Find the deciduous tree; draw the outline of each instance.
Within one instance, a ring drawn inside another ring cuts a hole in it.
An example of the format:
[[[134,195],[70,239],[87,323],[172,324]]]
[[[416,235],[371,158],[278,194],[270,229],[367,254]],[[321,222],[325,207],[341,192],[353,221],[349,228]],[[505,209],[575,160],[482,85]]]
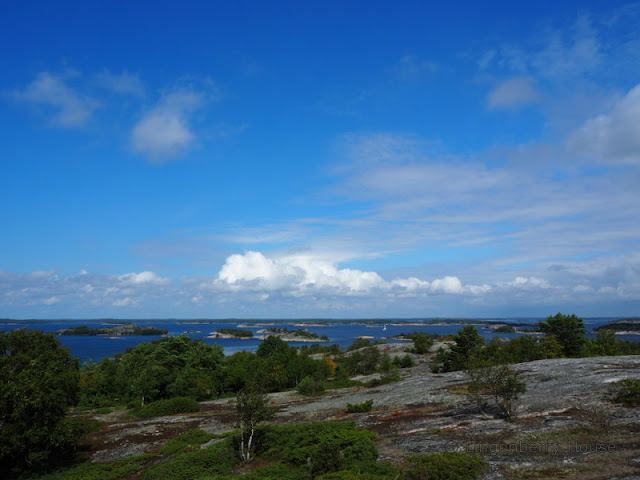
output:
[[[53,465],[65,457],[76,441],[74,432],[63,421],[68,408],[77,402],[79,379],[78,361],[70,355],[69,350],[61,346],[53,335],[34,330],[19,329],[0,333],[0,471],[16,473],[20,471],[37,470]]]
[[[237,425],[240,430],[239,449],[240,456],[244,462],[250,461],[253,457],[256,445],[256,429],[260,423],[268,419],[273,415],[273,411],[268,405],[268,397],[259,388],[253,385],[247,385],[244,389],[239,392],[236,399],[236,403]]]

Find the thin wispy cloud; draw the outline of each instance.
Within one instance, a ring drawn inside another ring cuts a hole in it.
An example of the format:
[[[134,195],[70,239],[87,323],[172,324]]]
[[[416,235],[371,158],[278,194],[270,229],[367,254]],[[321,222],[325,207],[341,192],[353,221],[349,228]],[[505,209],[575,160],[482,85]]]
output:
[[[173,92],[165,94],[155,106],[145,113],[132,129],[131,138],[133,150],[145,156],[152,162],[161,162],[187,151],[195,142],[197,138],[190,121],[193,113],[204,106],[207,102],[206,96],[197,91],[186,90]]]
[[[500,45],[486,51],[480,55],[477,62],[481,70],[494,68],[524,76],[534,76],[544,78],[550,81],[558,81],[563,82],[589,75],[606,66],[604,60],[612,52],[605,52],[598,29],[594,27],[592,19],[587,15],[580,15],[572,25],[568,28],[549,27],[536,33],[535,37],[528,40],[524,39],[519,43],[513,43]]]
[[[143,97],[145,94],[145,87],[139,75],[130,73],[125,70],[118,74],[112,72],[108,69],[105,68],[94,75],[95,82],[101,87],[118,94],[123,95],[130,95],[138,97]]]
[[[594,158],[605,164],[640,164],[640,83],[626,94],[610,111],[589,119],[568,138],[568,145],[570,149],[581,155]]]
[[[96,99],[81,93],[68,84],[77,74],[73,72],[62,74],[57,74],[49,72],[41,72],[22,90],[13,91],[10,95],[14,100],[26,103],[43,109],[43,114],[48,117],[49,124],[54,127],[71,128],[83,127],[91,121],[94,111],[100,106],[100,102]]]
[[[503,81],[497,85],[488,95],[487,103],[489,108],[495,108],[514,109],[529,104],[536,103],[539,99],[539,92],[536,90],[533,79],[529,77],[518,77]]]
[[[393,73],[402,79],[407,80],[414,79],[425,74],[435,74],[440,70],[440,66],[436,62],[424,59],[414,54],[408,54],[401,57],[397,63],[389,69]]]

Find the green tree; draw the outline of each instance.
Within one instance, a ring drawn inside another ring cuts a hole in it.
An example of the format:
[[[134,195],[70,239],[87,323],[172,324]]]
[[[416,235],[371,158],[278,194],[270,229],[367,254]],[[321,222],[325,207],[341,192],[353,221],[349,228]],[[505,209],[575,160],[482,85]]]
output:
[[[433,337],[427,333],[423,332],[413,332],[407,335],[413,342],[413,347],[411,350],[412,353],[419,354],[425,354],[429,352],[434,343]]]
[[[447,372],[459,370],[467,368],[471,359],[479,356],[485,347],[485,342],[482,336],[480,336],[476,327],[471,325],[467,325],[460,329],[457,335],[453,335],[454,345],[453,344],[448,352],[441,348],[438,353],[437,360],[438,365],[435,369]]]
[[[550,316],[544,321],[538,322],[539,329],[548,336],[554,336],[562,347],[563,354],[568,357],[578,357],[585,340],[584,335],[586,331],[584,327],[583,320],[574,314],[570,315],[566,315],[559,313],[554,316]]]
[[[280,391],[287,388],[296,387],[303,378],[310,376],[323,379],[329,376],[331,372],[327,363],[321,360],[315,360],[306,355],[300,354],[298,349],[289,345],[279,337],[273,336],[268,336],[257,349],[256,356],[256,370],[259,374],[261,384],[265,386],[267,391]]]
[[[596,339],[586,339],[582,347],[581,356],[614,356],[622,354],[622,348],[614,331],[607,329],[599,329]]]
[[[546,354],[544,346],[537,338],[527,335],[523,335],[513,339],[506,345],[506,349],[514,363],[527,362],[546,358]]]
[[[39,470],[52,466],[67,457],[77,439],[73,429],[64,420],[68,407],[76,404],[78,397],[79,374],[78,361],[69,354],[69,350],[61,346],[53,335],[31,330],[19,329],[8,332],[0,332],[0,470],[15,474],[21,471]]]
[[[258,361],[258,357],[253,352],[239,351],[225,358],[226,368],[226,374],[224,378],[225,382],[225,391],[232,392],[237,392],[243,389],[247,382],[252,382],[257,383],[258,377],[257,365]]]
[[[224,391],[224,357],[221,346],[208,345],[199,340],[180,335],[143,343],[111,358],[105,358],[96,365],[88,364],[82,368],[83,405],[89,406],[98,404],[124,402],[132,405],[141,405],[161,399],[167,399],[178,396],[188,396],[200,401],[215,397]]]
[[[244,389],[239,392],[236,399],[236,405],[237,425],[240,430],[239,447],[239,453],[242,460],[246,462],[251,460],[256,447],[256,429],[260,423],[271,418],[273,414],[273,410],[269,408],[267,395],[256,386],[252,385],[247,385]]]
[[[468,387],[469,395],[476,402],[482,411],[488,405],[484,398],[487,394],[491,399],[503,418],[510,420],[514,418],[515,414],[515,403],[518,399],[526,390],[526,384],[521,379],[521,373],[510,369],[509,365],[497,365],[484,361],[480,361],[474,362],[474,366],[465,371],[471,380]]]

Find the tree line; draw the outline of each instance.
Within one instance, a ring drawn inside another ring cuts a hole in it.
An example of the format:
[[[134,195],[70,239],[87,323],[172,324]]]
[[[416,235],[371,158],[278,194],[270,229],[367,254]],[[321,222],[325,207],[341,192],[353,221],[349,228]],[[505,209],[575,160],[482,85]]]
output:
[[[505,342],[495,336],[487,345],[475,326],[468,325],[461,328],[457,334],[452,336],[453,343],[448,349],[440,348],[432,369],[437,372],[464,370],[479,362],[486,362],[496,364],[507,364],[554,358],[571,358],[599,356],[635,355],[640,353],[640,343],[620,340],[612,330],[599,329],[595,338],[587,338],[583,319],[574,314],[568,315],[559,313],[537,323],[536,331],[544,335],[538,336],[525,334]]]

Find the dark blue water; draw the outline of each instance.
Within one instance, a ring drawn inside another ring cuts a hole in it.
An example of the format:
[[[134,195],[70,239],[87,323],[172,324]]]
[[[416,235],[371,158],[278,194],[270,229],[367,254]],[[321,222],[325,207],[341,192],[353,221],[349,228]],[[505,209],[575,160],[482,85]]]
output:
[[[226,356],[242,350],[255,351],[262,340],[257,339],[210,339],[206,337],[219,328],[227,327],[236,328],[240,327],[251,330],[256,334],[258,330],[272,326],[290,329],[305,328],[319,335],[328,335],[331,344],[336,343],[342,347],[347,347],[359,336],[371,337],[372,340],[383,339],[404,333],[416,331],[446,335],[455,334],[464,324],[417,325],[410,320],[403,321],[390,319],[389,323],[372,325],[363,323],[330,323],[322,326],[310,323],[302,325],[297,321],[225,321],[207,323],[197,322],[156,320],[134,321],[135,325],[156,327],[167,329],[170,336],[184,334],[195,339],[200,339],[208,344],[216,344],[222,346]],[[116,337],[96,336],[67,336],[57,335],[61,344],[70,348],[71,354],[83,362],[90,359],[96,361],[137,345],[161,337],[157,336],[120,336]],[[80,321],[67,321],[53,320],[33,323],[0,324],[0,330],[7,331],[17,328],[24,328],[40,330],[46,332],[55,332],[71,326],[84,325],[93,328],[105,327],[112,324],[96,320]],[[613,320],[612,318],[592,318],[583,320],[588,331]],[[480,334],[488,340],[497,335],[493,330],[477,324]],[[504,323],[527,323],[533,326],[539,319],[509,319]],[[640,336],[622,336],[618,338],[634,341],[640,341]],[[516,338],[519,334],[497,334],[501,338]],[[291,342],[290,344],[299,347],[311,343]],[[594,336],[590,332],[586,336]]]

